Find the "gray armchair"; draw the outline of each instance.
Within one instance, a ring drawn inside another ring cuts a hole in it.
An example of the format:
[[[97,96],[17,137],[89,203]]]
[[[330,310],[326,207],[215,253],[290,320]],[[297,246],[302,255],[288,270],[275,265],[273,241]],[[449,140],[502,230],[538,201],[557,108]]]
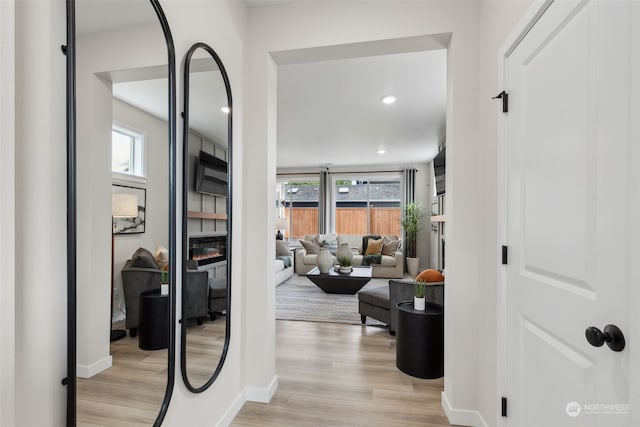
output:
[[[198,326],[202,324],[204,319],[208,314],[208,293],[209,289],[208,282],[208,273],[205,271],[187,271],[186,290],[185,288],[183,297],[184,301],[182,316],[183,320],[196,318]]]
[[[128,260],[122,270],[121,273],[123,284],[126,312],[126,327],[129,331],[131,337],[136,337],[139,321],[140,293],[150,290],[160,290],[161,280],[161,273],[159,269],[136,267],[131,267],[131,261]]]
[[[358,292],[359,306],[359,311],[362,323],[366,323],[366,316],[388,324],[390,334],[395,336],[395,330],[397,322],[397,304],[404,301],[412,301],[414,295],[413,284],[413,280],[389,280],[389,287],[380,287]],[[425,297],[428,302],[434,302],[438,304],[444,305],[444,281],[428,284]]]

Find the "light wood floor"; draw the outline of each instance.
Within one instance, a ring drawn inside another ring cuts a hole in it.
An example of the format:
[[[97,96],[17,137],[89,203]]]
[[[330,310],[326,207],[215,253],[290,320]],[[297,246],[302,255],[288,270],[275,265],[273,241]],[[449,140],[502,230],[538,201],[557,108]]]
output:
[[[77,425],[83,427],[111,426],[136,427],[151,426],[156,418],[163,398],[167,380],[167,350],[146,351],[138,349],[138,338],[131,338],[128,334],[125,338],[111,343],[112,367],[88,379],[77,378]]]
[[[443,379],[425,380],[411,377],[398,370],[395,365],[395,338],[390,336],[386,329],[353,325],[291,321],[277,321],[277,369],[279,386],[270,404],[247,402],[233,421],[232,426],[279,427],[286,426],[305,427],[372,426],[407,427],[416,426],[429,427],[449,425],[440,403],[440,394],[443,389]]]
[[[138,337],[132,338],[127,334],[125,338],[111,343],[112,367],[88,379],[78,378],[77,405],[77,425],[81,427],[147,427],[152,425],[156,418],[163,399],[167,381],[167,350],[146,351],[138,348]],[[211,321],[207,318],[202,325],[189,325],[187,336],[187,368],[188,376],[193,386],[199,387],[209,379],[217,366],[223,348],[226,322],[224,315],[218,315],[215,321]],[[181,381],[180,367],[177,366],[176,381]],[[122,329],[121,325],[116,325],[116,329]]]
[[[424,380],[411,377],[398,370],[395,365],[395,338],[390,336],[386,329],[368,326],[292,321],[277,321],[277,368],[279,386],[270,404],[247,402],[233,421],[232,426],[279,427],[321,427],[358,426],[429,427],[449,425],[440,404],[440,393],[443,388],[443,379]],[[108,426],[139,427],[152,425],[164,394],[167,371],[167,351],[140,351],[137,339],[128,337],[112,344],[113,367],[89,379],[78,379],[78,425],[85,427]],[[197,343],[209,334],[219,338],[219,332],[213,327],[217,322],[211,322],[202,327],[193,327],[193,345],[192,362],[202,367],[203,360],[210,361],[210,352],[205,350]],[[193,370],[195,384],[206,375],[207,369]]]

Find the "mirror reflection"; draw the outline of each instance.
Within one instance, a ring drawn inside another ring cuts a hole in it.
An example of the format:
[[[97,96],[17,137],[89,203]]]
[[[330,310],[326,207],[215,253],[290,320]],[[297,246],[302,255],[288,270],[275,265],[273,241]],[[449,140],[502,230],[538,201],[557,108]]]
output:
[[[182,370],[185,383],[192,392],[201,392],[213,382],[216,372],[222,364],[228,343],[230,295],[230,270],[229,257],[231,242],[229,230],[230,192],[230,149],[231,100],[225,82],[229,82],[224,69],[216,61],[214,52],[208,46],[198,44],[190,49],[185,62],[184,142],[185,146],[184,183],[186,228],[184,245],[186,270],[183,276],[182,335]]]
[[[76,1],[77,190],[78,244],[77,313],[77,425],[153,425],[164,398],[167,381],[170,310],[169,295],[162,292],[169,247],[169,177],[168,84],[167,45],[157,16],[149,0],[114,1]]]

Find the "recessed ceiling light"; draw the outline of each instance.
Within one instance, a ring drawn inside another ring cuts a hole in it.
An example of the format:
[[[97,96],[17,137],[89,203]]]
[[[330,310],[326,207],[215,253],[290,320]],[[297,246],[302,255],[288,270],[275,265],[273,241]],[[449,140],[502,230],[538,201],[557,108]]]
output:
[[[230,108],[227,106],[223,106],[222,108],[221,106],[221,111],[225,114],[229,114],[230,112]]]
[[[382,154],[386,153],[386,150],[384,149],[378,149],[377,152],[378,154]]]
[[[396,97],[395,97],[391,95],[386,95],[388,96],[384,96],[381,100],[383,103],[388,105],[392,104],[396,102]]]

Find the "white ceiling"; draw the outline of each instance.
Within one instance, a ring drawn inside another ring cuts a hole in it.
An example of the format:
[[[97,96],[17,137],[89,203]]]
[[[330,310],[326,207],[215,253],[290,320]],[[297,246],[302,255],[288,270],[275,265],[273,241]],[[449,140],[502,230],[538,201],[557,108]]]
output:
[[[446,103],[446,50],[427,47],[422,39],[415,41],[426,50],[408,51],[416,47],[403,38],[401,44],[414,46],[403,53],[382,54],[379,41],[369,47],[369,57],[364,46],[356,46],[362,55],[346,55],[340,59],[288,62],[282,58],[278,58],[277,163],[278,168],[317,167],[329,164],[347,166],[414,163],[428,161],[436,154],[438,141],[444,136]],[[190,128],[223,144],[226,140],[227,117],[219,110],[227,101],[219,71],[200,72],[194,63],[190,95]],[[113,30],[156,22],[158,18],[147,0],[76,0],[77,33]],[[165,120],[167,116],[167,80],[144,70],[147,77],[135,78],[112,75],[114,96]],[[389,106],[379,102],[387,94],[397,96],[397,102]],[[387,152],[382,155],[375,153],[380,147]],[[436,47],[441,41],[435,40]]]
[[[203,71],[190,73],[189,115],[189,127],[196,132],[225,146],[227,145],[227,130],[228,116],[219,109],[227,104],[226,92],[220,72],[216,69],[215,71]],[[167,78],[155,79],[117,83],[113,83],[113,93],[114,97],[164,120],[168,118],[167,105]],[[182,100],[180,100],[178,109],[183,111]]]
[[[328,165],[358,165],[403,164],[429,161],[436,154],[438,141],[444,136],[446,105],[446,49],[435,50],[278,66],[278,93],[277,164],[279,168],[314,167]],[[398,99],[393,105],[385,105],[379,100],[386,95],[393,95]],[[382,155],[375,153],[380,147],[387,152]]]

